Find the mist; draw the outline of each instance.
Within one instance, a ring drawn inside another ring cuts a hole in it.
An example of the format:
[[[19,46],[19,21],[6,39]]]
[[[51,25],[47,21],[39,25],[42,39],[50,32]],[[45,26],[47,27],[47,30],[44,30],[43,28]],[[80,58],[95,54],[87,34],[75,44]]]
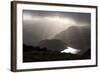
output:
[[[86,32],[89,30],[90,32],[90,26],[91,22],[90,24],[91,18],[90,20],[91,16],[89,13],[83,13],[67,12],[62,12],[58,11],[60,12],[52,11],[43,11],[27,10],[23,10],[23,43],[27,45],[37,46],[40,41],[47,39],[53,39],[57,37],[59,37],[59,38],[61,37],[57,36],[59,34],[60,36],[60,33],[68,29],[73,26],[77,27],[78,28],[83,28],[81,27],[85,28],[84,27],[88,29]],[[73,34],[72,31],[70,34],[70,31],[69,30],[68,35],[71,34]],[[76,38],[72,38],[70,39],[74,39]],[[83,29],[82,32],[84,31]]]

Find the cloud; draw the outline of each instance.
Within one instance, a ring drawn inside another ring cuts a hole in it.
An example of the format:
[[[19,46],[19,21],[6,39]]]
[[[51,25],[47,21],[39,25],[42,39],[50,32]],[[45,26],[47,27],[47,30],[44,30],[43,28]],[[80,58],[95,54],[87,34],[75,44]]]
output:
[[[27,10],[23,10],[23,40],[24,40],[23,42],[28,45],[36,45],[40,42],[39,41],[47,39],[51,39],[56,35],[63,31],[68,29],[68,28],[72,26],[76,26],[81,27],[81,26],[90,27],[90,14],[86,13],[77,13],[67,12],[63,12],[47,11],[41,11]]]

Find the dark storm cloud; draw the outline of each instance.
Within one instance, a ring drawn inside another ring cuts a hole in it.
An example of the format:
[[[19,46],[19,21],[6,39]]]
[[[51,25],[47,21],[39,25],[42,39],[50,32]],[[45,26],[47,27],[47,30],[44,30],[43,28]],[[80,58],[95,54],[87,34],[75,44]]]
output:
[[[23,10],[23,14],[25,15],[28,14],[32,16],[33,18],[37,17],[40,18],[49,17],[58,16],[62,18],[66,18],[67,17],[73,19],[77,22],[80,23],[78,22],[90,24],[90,20],[91,14],[89,13],[83,13],[69,12],[58,12],[54,11],[56,12],[48,11],[39,11],[27,10]]]
[[[52,39],[58,34],[63,31],[68,29],[69,27],[73,26],[82,27],[90,27],[90,16],[92,16],[88,13],[81,13],[65,12],[57,12],[51,11],[53,12],[49,11],[39,11],[27,10],[23,10],[23,42],[28,45],[38,45],[38,43],[42,40],[48,39]],[[91,28],[87,28],[89,29]]]

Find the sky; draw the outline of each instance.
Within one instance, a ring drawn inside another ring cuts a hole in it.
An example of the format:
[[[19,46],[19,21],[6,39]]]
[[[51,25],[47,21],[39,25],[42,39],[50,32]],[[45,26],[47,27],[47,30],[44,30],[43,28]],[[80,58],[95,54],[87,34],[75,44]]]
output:
[[[53,39],[56,35],[57,34],[58,34],[63,31],[66,30],[72,26],[81,27],[90,27],[87,29],[90,29],[91,15],[88,13],[83,13],[67,12],[63,12],[47,11],[43,11],[27,10],[23,10],[23,43],[27,45],[37,46],[40,41],[42,40],[49,39]]]

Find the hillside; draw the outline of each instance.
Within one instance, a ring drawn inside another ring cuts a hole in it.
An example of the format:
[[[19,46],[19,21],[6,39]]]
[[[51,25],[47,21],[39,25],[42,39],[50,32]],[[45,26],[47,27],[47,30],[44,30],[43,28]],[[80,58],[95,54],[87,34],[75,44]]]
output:
[[[57,51],[52,51],[45,48],[35,47],[24,45],[23,46],[23,62],[34,62],[47,61],[55,61],[68,60],[73,60],[86,59],[90,59],[90,51],[88,50],[85,54],[81,55],[76,55],[68,53],[61,53]],[[87,55],[88,55],[88,56],[87,57]]]

